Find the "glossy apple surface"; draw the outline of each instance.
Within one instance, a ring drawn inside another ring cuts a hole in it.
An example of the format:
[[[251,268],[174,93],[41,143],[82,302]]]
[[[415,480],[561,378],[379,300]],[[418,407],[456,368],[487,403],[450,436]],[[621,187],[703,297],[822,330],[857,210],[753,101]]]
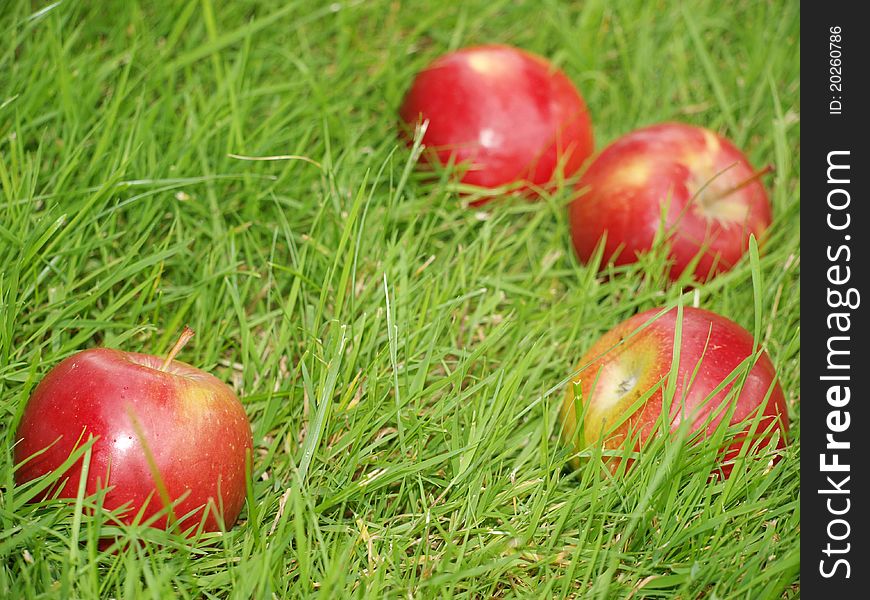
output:
[[[591,258],[600,239],[606,235],[602,265],[612,262],[621,265],[636,261],[638,254],[650,249],[663,224],[670,243],[671,278],[676,280],[698,255],[699,259],[692,273],[694,279],[703,281],[734,266],[748,248],[750,233],[760,239],[771,222],[771,207],[760,176],[768,171],[755,171],[742,152],[726,139],[709,130],[679,123],[666,123],[636,130],[616,140],[592,162],[577,184],[578,196],[569,206],[569,218],[574,246],[579,258],[585,263]]]
[[[574,385],[568,388],[561,412],[565,437],[578,451],[602,442],[605,449],[620,449],[631,438],[639,442],[632,450],[639,450],[650,437],[663,410],[663,382],[669,375],[672,362],[677,310],[673,309],[641,328],[661,311],[654,309],[638,314],[618,325],[599,339],[580,361],[574,383],[579,384],[583,407],[575,406]],[[703,309],[683,308],[680,354],[674,397],[669,414],[671,432],[683,421],[690,420],[690,432],[703,431],[705,437],[711,435],[732,405],[724,405],[733,382],[717,393],[712,393],[753,351],[753,338],[745,329],[724,317]],[[772,430],[756,448],[768,447],[773,439],[777,439],[777,448],[784,447],[788,426],[785,399],[768,355],[764,351],[749,372],[737,398],[730,425],[747,424],[722,453],[722,473],[727,476],[760,406],[764,406],[756,433],[760,435],[773,423],[780,435],[774,436]],[[613,470],[620,464],[618,458],[611,457],[606,461]],[[639,406],[635,406],[643,396],[658,385],[656,390]],[[577,422],[577,414],[582,415],[582,424]]]
[[[565,177],[574,174],[593,151],[593,137],[589,114],[583,98],[568,78],[544,59],[513,47],[490,45],[464,49],[441,56],[417,75],[405,97],[399,112],[404,125],[402,129],[407,140],[412,135],[417,124],[429,120],[423,141],[428,150],[427,158],[445,165],[451,160],[468,167],[461,179],[463,183],[489,188],[518,183],[517,190],[528,192],[534,186],[547,186],[560,166]]]
[[[19,467],[15,475],[19,485],[60,467],[77,445],[92,435],[99,437],[93,446],[86,487],[88,495],[109,485],[104,507],[111,510],[127,506],[122,518],[128,524],[144,506],[143,521],[164,509],[143,442],[152,458],[170,500],[182,499],[173,509],[182,531],[200,523],[204,508],[211,502],[218,510],[210,509],[204,527],[209,532],[222,528],[215,512],[221,514],[224,527],[230,528],[243,507],[246,488],[246,460],[252,449],[252,433],[246,413],[233,391],[216,377],[174,359],[162,370],[164,359],[155,356],[98,348],[77,353],[55,366],[37,386],[26,406],[16,434],[15,461]],[[61,479],[60,497],[76,498],[82,467],[81,459]],[[163,515],[152,525],[167,529],[167,518]]]

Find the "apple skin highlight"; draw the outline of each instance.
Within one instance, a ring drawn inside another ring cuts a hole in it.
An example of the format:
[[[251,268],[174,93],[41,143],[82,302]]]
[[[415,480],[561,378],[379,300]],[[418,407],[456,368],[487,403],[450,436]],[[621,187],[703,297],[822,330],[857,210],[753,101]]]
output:
[[[579,452],[599,442],[607,450],[621,449],[632,438],[637,442],[633,450],[638,451],[650,440],[663,409],[663,393],[672,362],[677,310],[672,309],[638,330],[662,310],[652,309],[634,316],[618,325],[596,341],[579,362],[572,384],[579,385],[583,407],[575,406],[574,385],[569,384],[561,410],[563,438]],[[690,419],[690,432],[703,431],[703,437],[710,437],[731,407],[722,405],[735,382],[730,383],[711,397],[712,392],[753,352],[753,338],[747,331],[735,323],[711,311],[687,307],[683,311],[679,365],[676,375],[674,399],[669,412],[670,431],[674,432],[683,420]],[[764,405],[756,434],[760,434],[773,424],[773,429],[756,448],[760,451],[776,439],[776,450],[785,447],[788,425],[786,403],[773,366],[766,352],[762,352],[748,374],[737,399],[729,425],[746,425],[722,452],[721,470],[726,477],[731,474],[733,460],[739,452],[760,406]],[[614,472],[621,462],[618,457],[604,457],[608,466]],[[635,406],[645,395],[649,397],[639,406]],[[626,414],[634,405],[635,411],[626,418]],[[582,423],[577,422],[578,413],[582,415]],[[699,363],[698,373],[692,376]],[[625,420],[613,430],[613,426]]]
[[[174,359],[163,372],[160,357],[101,348],[77,352],[54,367],[36,387],[26,407],[17,431],[14,452],[17,484],[23,484],[58,468],[76,447],[93,435],[99,438],[93,443],[85,494],[90,494],[109,486],[103,506],[111,511],[126,506],[121,520],[129,524],[144,506],[143,521],[164,509],[143,444],[147,447],[171,501],[184,497],[172,510],[179,520],[182,531],[200,523],[202,512],[210,501],[213,505],[203,525],[207,532],[231,527],[243,507],[246,490],[246,462],[250,460],[252,436],[248,417],[233,391],[218,378]],[[74,498],[77,494],[82,467],[81,458],[62,476],[59,497]],[[152,523],[155,528],[168,528],[165,514]],[[222,512],[222,524],[214,511]]]
[[[589,261],[602,238],[606,239],[601,264],[625,265],[637,261],[638,255],[651,249],[659,231],[663,230],[670,245],[670,278],[675,281],[699,257],[692,273],[694,279],[704,281],[732,268],[748,249],[750,233],[761,240],[772,219],[770,202],[760,178],[767,170],[756,171],[741,152],[727,139],[707,129],[679,123],[665,123],[636,130],[617,139],[592,161],[577,183],[578,196],[569,206],[568,212],[574,247],[578,258],[585,263]]]
[[[592,152],[594,145],[590,116],[584,100],[567,76],[543,58],[509,46],[488,45],[467,48],[441,56],[417,75],[398,110],[403,123],[402,135],[409,141],[417,124],[429,121],[422,143],[428,148],[425,156],[429,161],[447,165],[451,160],[468,168],[461,177],[461,183],[487,188],[518,184],[512,191],[529,194],[535,186],[543,187],[551,183],[560,165],[565,178],[575,174]]]

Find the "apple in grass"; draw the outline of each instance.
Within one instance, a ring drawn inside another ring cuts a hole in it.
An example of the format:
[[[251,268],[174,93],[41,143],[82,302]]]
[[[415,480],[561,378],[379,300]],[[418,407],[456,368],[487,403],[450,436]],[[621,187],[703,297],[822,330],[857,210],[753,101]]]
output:
[[[16,433],[14,451],[16,483],[22,484],[58,469],[76,448],[93,435],[94,439],[86,481],[86,495],[107,488],[103,506],[109,510],[123,509],[121,521],[131,524],[140,512],[142,523],[164,511],[151,525],[168,530],[172,523],[167,514],[176,518],[179,531],[191,531],[202,522],[206,532],[231,528],[242,508],[246,493],[246,477],[252,449],[252,432],[245,410],[232,390],[218,378],[173,358],[194,333],[187,327],[167,358],[106,348],[89,349],[71,356],[52,368],[35,389],[26,406]],[[83,464],[81,458],[42,496],[77,497]],[[176,503],[166,512],[165,501]]]
[[[569,386],[561,410],[564,439],[578,451],[598,443],[608,450],[623,450],[626,444],[637,444],[630,450],[639,451],[654,435],[663,410],[665,383],[670,376],[678,311],[674,308],[662,314],[660,309],[652,309],[636,315],[618,325],[595,342],[579,362],[578,372]],[[740,381],[739,376],[714,393],[753,352],[754,340],[750,333],[734,322],[710,311],[688,307],[683,309],[679,362],[675,379],[669,382],[675,389],[668,418],[671,433],[688,420],[688,430],[709,438],[729,413],[728,425],[743,427],[722,451],[720,469],[726,477],[731,473],[733,463],[757,418],[755,434],[761,441],[752,447],[759,453],[775,442],[776,450],[785,447],[788,426],[785,399],[770,358],[762,351],[748,373],[735,399],[732,387]],[[611,456],[604,459],[613,472],[619,466],[620,457]]]
[[[427,123],[422,142],[426,148],[425,158],[431,163],[460,165],[465,170],[461,177],[462,183],[489,189],[506,186],[513,192],[524,193],[552,185],[560,169],[565,178],[574,175],[593,151],[593,137],[589,114],[583,98],[566,75],[543,58],[513,47],[501,45],[488,45],[467,48],[441,56],[416,76],[399,110],[403,135],[410,144],[418,124]]]
[[[601,264],[623,265],[636,261],[639,254],[649,250],[662,230],[670,247],[670,278],[676,281],[689,267],[694,280],[705,281],[733,267],[749,247],[750,233],[761,239],[772,220],[771,206],[760,178],[773,167],[755,170],[741,151],[725,138],[707,129],[679,123],[664,123],[636,130],[614,141],[589,166],[577,183],[578,195],[569,206],[569,219],[574,247],[580,260],[588,263],[601,239],[605,239]]]

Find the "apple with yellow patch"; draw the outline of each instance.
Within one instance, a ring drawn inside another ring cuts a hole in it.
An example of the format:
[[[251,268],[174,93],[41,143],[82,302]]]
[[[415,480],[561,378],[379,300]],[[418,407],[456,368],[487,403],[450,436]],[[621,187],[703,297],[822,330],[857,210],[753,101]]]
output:
[[[60,468],[74,450],[93,435],[84,493],[91,494],[107,488],[103,505],[108,510],[122,509],[122,522],[146,521],[164,509],[166,501],[176,504],[153,522],[153,527],[168,528],[175,517],[180,531],[191,530],[204,519],[204,530],[213,531],[231,527],[242,509],[246,493],[246,474],[252,450],[252,432],[245,410],[231,388],[214,376],[173,358],[194,333],[187,327],[167,358],[106,348],[89,349],[70,356],[51,369],[35,389],[24,410],[15,438],[16,483],[23,484]],[[41,498],[55,495],[75,499],[82,475],[84,460],[79,458]]]
[[[418,125],[427,123],[422,142],[426,147],[425,157],[430,163],[446,165],[452,162],[462,168],[462,183],[490,189],[503,187],[512,192],[533,195],[537,188],[550,188],[559,170],[566,177],[573,176],[593,151],[593,136],[588,108],[578,90],[564,73],[540,56],[506,45],[487,45],[466,48],[440,56],[416,76],[399,109],[402,125],[401,133],[409,144]]]
[[[652,247],[658,235],[663,234],[670,247],[670,278],[675,281],[688,268],[696,281],[705,281],[733,267],[748,248],[751,233],[761,240],[772,219],[770,201],[760,180],[772,167],[756,171],[741,151],[725,138],[707,129],[679,123],[664,123],[636,130],[616,140],[594,160],[578,182],[578,195],[569,206],[569,217],[574,247],[582,262],[590,261],[601,239],[605,240],[601,265],[622,265],[637,261],[639,255]]]
[[[630,450],[639,451],[649,441],[664,410],[664,390],[671,385],[674,392],[667,419],[672,432],[687,420],[689,432],[700,432],[702,437],[710,437],[726,416],[730,425],[738,427],[740,431],[722,450],[720,468],[725,477],[731,473],[733,463],[758,416],[756,434],[761,441],[753,448],[758,452],[774,443],[776,449],[784,448],[788,426],[785,399],[773,365],[766,352],[761,351],[752,363],[755,350],[753,336],[733,321],[707,310],[687,307],[683,309],[678,366],[672,380],[671,374],[678,310],[653,309],[636,315],[618,325],[595,342],[580,361],[561,408],[564,439],[579,451],[597,443],[609,450],[620,450],[631,440],[636,441]],[[612,456],[604,459],[613,471],[620,464],[620,458]],[[751,369],[743,372],[748,358]],[[739,390],[733,387],[742,380]]]

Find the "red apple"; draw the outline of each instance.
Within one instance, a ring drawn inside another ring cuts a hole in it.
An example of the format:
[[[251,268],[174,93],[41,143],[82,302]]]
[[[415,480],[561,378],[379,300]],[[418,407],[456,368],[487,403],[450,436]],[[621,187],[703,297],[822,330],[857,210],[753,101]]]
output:
[[[429,121],[422,142],[429,149],[428,160],[447,165],[452,158],[457,165],[463,163],[469,168],[460,179],[464,183],[487,188],[516,184],[516,190],[527,192],[534,186],[545,186],[552,181],[558,167],[567,178],[575,173],[593,150],[593,138],[588,110],[582,97],[566,76],[543,58],[509,46],[489,45],[464,49],[441,56],[418,74],[404,100],[399,112],[404,123],[403,134],[409,139],[418,123]]]
[[[233,391],[216,377],[172,358],[193,333],[188,328],[167,358],[103,348],[85,350],[66,359],[50,370],[34,391],[25,408],[15,439],[16,482],[22,484],[59,468],[78,445],[95,436],[86,482],[86,494],[108,487],[103,507],[112,511],[126,506],[121,520],[130,524],[142,509],[143,522],[165,508],[162,499],[181,500],[172,508],[181,531],[197,526],[208,508],[204,527],[208,532],[231,527],[241,510],[246,496],[246,464],[252,449],[252,433],[246,413]],[[75,498],[83,468],[81,459],[59,479],[60,497]],[[169,528],[165,514],[153,523],[154,527]],[[164,490],[155,483],[155,469]]]
[[[616,140],[592,162],[577,184],[580,195],[569,205],[569,217],[575,250],[582,261],[589,261],[602,237],[606,237],[602,265],[612,262],[619,266],[636,261],[639,253],[649,250],[662,226],[670,244],[671,278],[675,281],[698,256],[692,275],[696,280],[703,281],[734,266],[748,248],[750,233],[760,238],[771,222],[771,207],[760,178],[772,168],[755,171],[744,155],[727,139],[703,128],[677,123],[666,123],[636,130]]]
[[[661,311],[655,308],[636,315],[618,325],[599,339],[580,361],[574,384],[579,385],[582,408],[575,405],[574,386],[569,386],[561,410],[564,438],[578,450],[602,443],[605,449],[620,449],[633,438],[637,442],[633,450],[640,450],[651,437],[663,410],[663,393],[672,365],[677,309],[672,309],[643,327]],[[675,390],[669,413],[670,430],[675,431],[682,421],[689,420],[689,432],[700,432],[706,438],[713,433],[732,405],[724,405],[736,379],[717,393],[713,393],[745,359],[753,354],[753,337],[736,323],[705,309],[683,308],[679,363],[675,380],[667,381]],[[766,352],[762,352],[750,370],[737,397],[729,424],[745,426],[722,453],[722,473],[727,476],[759,410],[762,414],[756,432],[760,436],[772,423],[779,436],[771,430],[755,448],[767,447],[776,438],[776,449],[784,447],[788,427],[785,400],[773,366]],[[613,471],[619,464],[619,458],[605,458]],[[645,401],[640,401],[650,390],[654,390]]]

